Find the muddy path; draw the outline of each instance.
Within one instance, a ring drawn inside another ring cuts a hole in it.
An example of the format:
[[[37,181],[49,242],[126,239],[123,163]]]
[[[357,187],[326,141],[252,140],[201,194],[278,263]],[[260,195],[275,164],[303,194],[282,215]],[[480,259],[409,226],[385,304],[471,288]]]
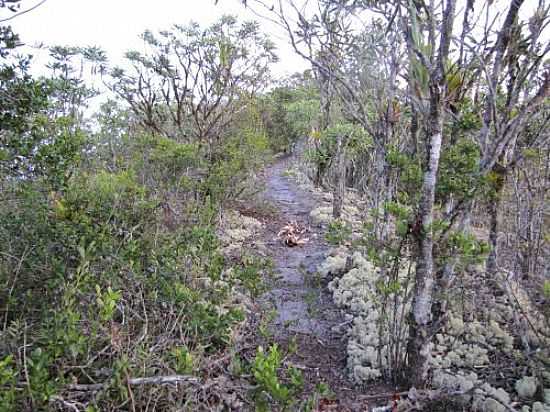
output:
[[[313,392],[315,385],[322,382],[327,384],[335,396],[333,407],[340,411],[364,411],[369,410],[365,402],[360,400],[364,393],[356,388],[345,376],[346,352],[346,339],[343,332],[346,323],[342,313],[334,304],[325,283],[321,281],[316,272],[318,265],[326,256],[329,246],[326,242],[321,228],[310,226],[309,212],[321,203],[314,193],[302,189],[290,178],[285,175],[291,159],[283,157],[265,170],[265,190],[262,197],[272,208],[273,212],[268,219],[261,219],[265,222],[264,238],[265,250],[274,263],[274,278],[270,282],[270,288],[260,300],[264,315],[268,317],[268,327],[271,333],[270,341],[275,342],[284,350],[288,350],[292,346],[288,360],[301,369],[305,379],[307,393]],[[310,229],[307,235],[310,239],[307,244],[297,247],[286,247],[276,234],[289,221],[297,221]],[[266,341],[264,336],[257,339]]]

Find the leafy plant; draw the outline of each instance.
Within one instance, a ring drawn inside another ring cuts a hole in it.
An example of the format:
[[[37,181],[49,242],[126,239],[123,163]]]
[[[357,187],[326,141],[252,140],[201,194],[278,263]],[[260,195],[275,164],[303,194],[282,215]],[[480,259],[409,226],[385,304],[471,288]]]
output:
[[[102,292],[100,285],[96,285],[96,292],[97,296],[96,300],[100,309],[100,318],[105,322],[112,320],[115,312],[117,303],[120,299],[123,294],[119,291],[113,291],[110,285],[105,292]]]
[[[349,223],[342,219],[335,219],[330,222],[326,232],[325,237],[328,242],[333,245],[341,245],[347,243],[351,238],[352,232],[352,228]]]
[[[238,280],[241,285],[249,292],[252,297],[258,297],[267,290],[267,285],[265,281],[265,278],[270,275],[272,268],[272,261],[254,256],[244,256],[241,260],[241,265],[237,266],[233,268],[232,277]]]
[[[15,410],[16,393],[16,389],[15,387],[17,374],[16,373],[13,366],[13,356],[10,355],[0,360],[0,388],[3,388],[0,392],[0,412],[9,412]]]
[[[182,374],[189,374],[193,373],[194,368],[195,364],[195,360],[193,356],[187,347],[177,347],[171,350],[171,355],[174,366],[174,369],[177,373]]]
[[[286,370],[291,382],[287,385],[283,384],[278,376],[278,372],[282,365],[282,356],[277,345],[273,344],[266,353],[262,346],[258,347],[256,355],[252,365],[252,373],[258,385],[256,393],[256,408],[260,411],[268,411],[270,399],[285,410],[290,407],[295,403],[294,396],[303,386],[303,379],[300,371],[295,368],[291,367]]]
[[[48,401],[57,391],[57,383],[50,375],[50,368],[53,362],[51,356],[45,351],[40,348],[36,348],[27,359],[28,377],[30,385],[29,386],[30,396],[36,404],[35,406],[41,406],[46,405]]]

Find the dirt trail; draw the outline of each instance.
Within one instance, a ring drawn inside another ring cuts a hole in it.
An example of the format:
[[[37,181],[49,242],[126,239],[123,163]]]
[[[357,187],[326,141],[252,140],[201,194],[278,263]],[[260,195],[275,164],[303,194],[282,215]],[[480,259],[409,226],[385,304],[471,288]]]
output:
[[[302,369],[308,390],[311,391],[318,382],[325,382],[336,395],[336,411],[367,411],[366,403],[360,401],[361,394],[345,376],[346,348],[345,336],[338,329],[345,323],[342,315],[333,303],[325,284],[322,284],[316,273],[316,268],[323,259],[329,248],[320,229],[310,226],[309,212],[321,202],[313,193],[304,191],[294,182],[283,174],[289,166],[289,159],[281,159],[267,169],[265,173],[266,188],[263,198],[276,209],[275,215],[266,221],[265,243],[269,255],[274,261],[276,278],[272,283],[271,288],[261,299],[267,309],[272,308],[273,318],[270,327],[274,340],[283,348],[287,348],[290,342],[298,348],[290,361]],[[286,247],[277,236],[277,232],[288,222],[294,220],[311,228],[308,234],[310,241],[305,245],[298,247]]]

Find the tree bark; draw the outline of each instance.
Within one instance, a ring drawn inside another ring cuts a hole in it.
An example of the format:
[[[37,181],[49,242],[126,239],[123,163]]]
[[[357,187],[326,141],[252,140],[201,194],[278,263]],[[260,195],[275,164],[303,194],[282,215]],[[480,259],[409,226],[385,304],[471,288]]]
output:
[[[333,217],[338,220],[342,214],[343,203],[345,194],[345,183],[346,171],[344,147],[346,138],[340,134],[337,138],[336,165],[335,182],[333,192]]]
[[[320,101],[319,132],[323,132],[329,127],[331,116],[332,85],[331,74],[323,67],[328,66],[328,62],[326,61],[326,52],[320,54],[319,58],[322,61],[321,68],[314,67],[319,88]],[[323,176],[326,170],[326,165],[323,161],[317,165],[317,169],[315,173],[314,185],[318,187],[322,186],[322,182]]]
[[[415,235],[418,243],[418,253],[412,307],[409,324],[408,357],[408,382],[416,388],[423,388],[427,382],[430,355],[429,350],[429,345],[432,335],[432,307],[434,279],[433,238],[433,212],[435,200],[435,192],[442,144],[444,96],[446,90],[445,63],[449,53],[456,4],[456,0],[447,0],[444,11],[441,29],[441,37],[436,65],[430,76],[429,88],[430,98],[428,124],[428,161],[425,169]],[[436,45],[431,38],[432,47]]]
[[[434,275],[433,248],[433,232],[432,227],[435,196],[435,189],[441,149],[442,135],[442,124],[440,96],[438,91],[432,97],[431,130],[429,142],[430,147],[428,167],[424,174],[424,178],[418,218],[420,225],[416,234],[418,243],[418,255],[412,309],[409,325],[408,358],[408,377],[409,383],[417,388],[423,387],[427,379],[430,354],[428,348],[431,337],[431,316]],[[439,85],[434,86],[439,89]]]
[[[490,200],[489,205],[490,225],[489,242],[491,250],[486,262],[486,274],[493,278],[497,273],[498,245],[499,217],[499,211],[501,206],[504,189],[504,185],[506,180],[506,168],[497,163],[496,163],[492,170],[494,176],[493,193]]]

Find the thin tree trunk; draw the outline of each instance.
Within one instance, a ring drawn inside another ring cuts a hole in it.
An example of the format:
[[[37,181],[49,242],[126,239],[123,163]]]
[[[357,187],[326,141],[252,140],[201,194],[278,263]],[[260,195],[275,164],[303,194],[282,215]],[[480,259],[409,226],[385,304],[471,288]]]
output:
[[[498,245],[499,217],[499,211],[501,207],[505,181],[506,179],[506,169],[499,164],[496,163],[492,171],[495,177],[493,188],[494,192],[489,203],[490,225],[489,242],[491,250],[486,262],[486,274],[493,278],[497,273]]]
[[[434,277],[433,246],[433,232],[432,227],[435,196],[435,189],[441,149],[442,135],[442,121],[440,97],[439,92],[433,92],[432,101],[432,108],[430,116],[431,130],[429,142],[430,148],[428,166],[425,173],[418,217],[419,223],[416,234],[418,241],[418,254],[412,312],[410,316],[408,350],[409,372],[408,377],[409,383],[418,388],[423,387],[427,378],[429,362],[429,342],[431,338],[431,314]]]
[[[428,163],[425,171],[415,233],[418,244],[418,253],[413,300],[409,323],[408,358],[408,382],[417,388],[421,388],[425,386],[427,380],[430,356],[429,345],[432,335],[432,305],[434,280],[433,237],[433,212],[435,200],[435,193],[441,150],[443,127],[443,97],[446,90],[445,66],[449,51],[455,14],[456,0],[447,0],[443,14],[443,19],[441,29],[441,37],[437,59],[437,66],[430,76],[429,90],[430,94],[430,111],[428,121]],[[432,38],[430,42],[435,47],[435,43]]]
[[[346,171],[345,162],[345,152],[344,148],[345,144],[344,140],[348,140],[343,136],[339,135],[337,138],[336,166],[335,182],[333,192],[333,218],[338,219],[341,217],[345,192],[345,175]]]
[[[323,69],[315,69],[320,95],[320,111],[318,123],[319,123],[319,132],[323,132],[329,127],[331,118],[332,82],[331,75]],[[323,176],[326,170],[326,162],[321,162],[317,165],[317,169],[315,172],[314,185],[318,187],[322,186],[322,182]],[[324,54],[319,57],[324,60]]]

